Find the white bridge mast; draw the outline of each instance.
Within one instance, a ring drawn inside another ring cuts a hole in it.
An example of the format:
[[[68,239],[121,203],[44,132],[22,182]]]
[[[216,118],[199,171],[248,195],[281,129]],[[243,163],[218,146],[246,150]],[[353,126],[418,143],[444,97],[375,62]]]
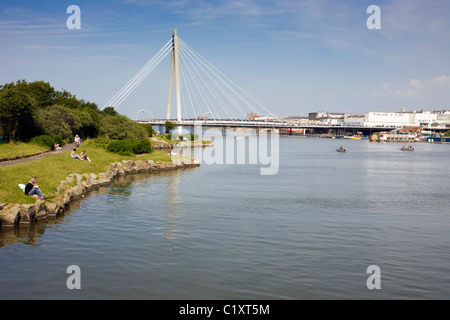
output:
[[[171,115],[171,110],[173,90],[173,84],[174,70],[175,72],[176,99],[177,109],[177,121],[182,121],[181,114],[181,108],[180,85],[179,65],[178,42],[178,38],[177,29],[175,29],[173,33],[171,61],[170,73],[168,102],[167,111],[167,115],[166,119],[170,121]]]

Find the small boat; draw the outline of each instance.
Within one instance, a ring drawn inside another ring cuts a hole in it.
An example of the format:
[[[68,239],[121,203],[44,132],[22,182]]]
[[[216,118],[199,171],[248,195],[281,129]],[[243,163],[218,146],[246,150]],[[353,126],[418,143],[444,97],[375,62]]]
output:
[[[346,151],[346,149],[344,148],[339,148],[335,150],[338,152],[340,152],[345,153]]]
[[[402,147],[401,150],[404,151],[414,151],[414,148],[410,146],[406,147]]]

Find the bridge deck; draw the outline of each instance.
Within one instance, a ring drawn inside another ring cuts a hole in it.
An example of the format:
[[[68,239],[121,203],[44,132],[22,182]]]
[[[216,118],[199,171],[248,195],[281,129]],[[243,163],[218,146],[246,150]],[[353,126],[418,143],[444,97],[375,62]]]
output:
[[[400,127],[390,126],[373,126],[369,127],[365,126],[349,125],[328,125],[306,124],[293,123],[282,121],[256,121],[234,120],[181,120],[183,121],[170,120],[174,123],[180,126],[191,127],[198,126],[207,127],[230,128],[262,128],[285,129],[306,129],[335,130],[355,131],[356,130],[367,132],[379,132],[393,130]],[[142,121],[138,122],[158,126],[163,126],[166,120],[154,119],[156,120]],[[434,131],[449,130],[446,128],[433,128]]]

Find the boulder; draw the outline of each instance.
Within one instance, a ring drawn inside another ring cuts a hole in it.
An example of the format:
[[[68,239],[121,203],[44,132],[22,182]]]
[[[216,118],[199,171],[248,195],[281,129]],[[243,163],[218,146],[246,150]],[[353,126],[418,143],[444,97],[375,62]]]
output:
[[[58,203],[47,203],[46,206],[47,214],[50,216],[55,216],[59,213],[61,209],[61,205]]]
[[[60,193],[64,193],[65,189],[65,188],[64,184],[60,184],[57,188],[57,192]]]
[[[183,167],[184,165],[184,164],[181,160],[177,159],[176,159],[172,161],[173,164],[178,167]]]
[[[47,213],[46,209],[45,202],[44,200],[39,200],[34,203],[35,208],[35,214],[34,218],[37,220],[44,219],[42,218],[47,218]]]
[[[22,204],[21,207],[21,215],[20,222],[21,224],[30,223],[34,220],[35,215],[36,211],[35,206],[34,204]]]
[[[166,168],[176,168],[176,165],[172,162],[168,162],[165,164]]]
[[[82,182],[82,184],[84,191],[89,190],[91,189],[93,185],[91,180],[88,176],[85,181]]]
[[[146,171],[150,170],[150,164],[146,161],[137,161],[136,160],[135,165],[138,171]]]
[[[20,223],[21,215],[21,206],[17,204],[9,204],[5,206],[4,206],[2,210],[0,212],[0,226],[3,227],[10,226],[14,226]]]
[[[79,182],[81,181],[83,177],[82,175],[77,173],[74,173],[68,176],[72,176],[74,178]]]
[[[72,197],[80,197],[82,195],[83,191],[83,189],[81,185],[77,185],[77,186],[72,188]]]

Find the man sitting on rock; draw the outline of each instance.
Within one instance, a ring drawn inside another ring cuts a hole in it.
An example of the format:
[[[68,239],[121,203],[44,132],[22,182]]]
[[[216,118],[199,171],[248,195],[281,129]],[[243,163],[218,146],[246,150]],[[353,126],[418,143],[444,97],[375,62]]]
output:
[[[32,178],[25,187],[25,191],[24,189],[25,195],[31,195],[37,194],[39,198],[45,198],[40,189],[40,185],[37,184],[35,175]]]

